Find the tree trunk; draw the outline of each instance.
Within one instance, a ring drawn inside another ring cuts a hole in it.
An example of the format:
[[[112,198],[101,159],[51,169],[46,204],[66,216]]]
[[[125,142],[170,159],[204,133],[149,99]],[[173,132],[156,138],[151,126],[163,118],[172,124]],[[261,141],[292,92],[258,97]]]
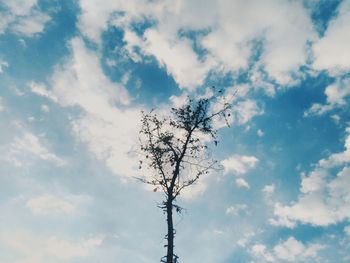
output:
[[[167,257],[166,255],[167,260],[166,263],[175,263],[174,260],[174,236],[173,217],[172,212],[173,208],[172,199],[170,198],[167,202],[166,206],[167,218],[168,233],[167,234]]]

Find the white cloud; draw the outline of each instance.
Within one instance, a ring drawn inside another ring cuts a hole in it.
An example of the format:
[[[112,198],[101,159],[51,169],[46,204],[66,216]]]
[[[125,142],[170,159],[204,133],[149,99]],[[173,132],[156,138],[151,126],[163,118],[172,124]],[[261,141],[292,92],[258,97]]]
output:
[[[244,248],[245,248],[250,241],[255,235],[255,232],[251,231],[252,232],[246,232],[242,235],[244,235],[244,237],[238,240],[237,243],[240,246]]]
[[[1,60],[0,61],[0,74],[3,73],[5,67],[6,69],[9,65],[8,62]]]
[[[102,244],[103,239],[100,237],[95,237],[84,240],[80,243],[76,243],[65,240],[59,239],[56,237],[50,237],[47,241],[46,248],[49,254],[55,257],[65,260],[70,260],[76,258],[87,257],[90,253],[91,249],[98,246]]]
[[[36,5],[38,1],[36,0],[14,0],[10,1],[2,0],[0,2],[4,2],[2,3],[9,8],[13,14],[20,16],[24,16],[29,14],[34,6]]]
[[[43,32],[44,29],[47,22],[51,20],[50,16],[38,10],[38,0],[14,0],[10,1],[2,0],[0,1],[6,8],[4,11],[0,12],[1,16],[0,21],[0,34],[2,34],[7,30],[11,31],[18,34],[23,35],[30,37],[35,35],[35,34]]]
[[[264,132],[260,129],[257,130],[257,135],[260,137],[264,136]]]
[[[348,135],[345,144],[345,151],[343,152],[332,154],[326,159],[320,160],[316,168],[307,175],[302,177],[300,191],[300,195],[297,201],[285,206],[279,203],[275,203],[274,213],[275,217],[269,221],[275,225],[282,225],[288,227],[293,227],[298,223],[310,224],[318,226],[326,226],[350,219],[350,194],[348,190],[350,187],[350,169],[348,166],[350,159],[349,149],[350,135]],[[342,168],[335,177],[332,175],[334,167]]]
[[[66,214],[71,215],[78,211],[78,206],[90,201],[90,198],[87,196],[77,195],[73,195],[57,196],[50,194],[46,194],[31,198],[26,202],[26,206],[36,215],[49,215]]]
[[[138,160],[139,156],[133,151],[137,151],[138,120],[140,119],[139,110],[125,110],[114,109],[110,112],[115,116],[111,119],[104,119],[104,118],[91,115],[87,115],[80,119],[73,121],[73,127],[76,138],[86,143],[87,143],[89,150],[99,159],[105,161],[106,165],[115,173],[122,176],[134,176],[138,175]]]
[[[53,93],[53,92],[48,90],[46,86],[43,84],[34,82],[30,82],[28,85],[31,91],[32,92],[40,96],[46,97],[56,102],[57,102],[57,98]]]
[[[34,214],[40,214],[61,213],[65,213],[69,214],[73,212],[75,208],[74,209],[74,205],[67,201],[56,197],[51,195],[47,195],[43,196],[37,197],[31,199],[26,203],[27,207],[31,209]]]
[[[274,214],[278,219],[271,219],[270,222],[274,225],[279,225],[294,228],[297,222],[305,223],[313,225],[322,226],[326,226],[332,224],[336,222],[336,218],[334,209],[323,201],[323,196],[320,194],[309,194],[299,198],[297,202],[292,204],[288,206],[283,206],[277,202],[274,208]]]
[[[338,114],[334,114],[330,116],[333,121],[337,124],[339,124],[339,123],[341,119],[341,118]]]
[[[140,126],[141,108],[128,106],[130,99],[127,90],[119,84],[111,82],[102,70],[99,59],[98,54],[88,49],[80,38],[75,38],[70,43],[72,55],[67,59],[63,65],[57,66],[53,75],[50,79],[50,88],[38,83],[33,82],[29,84],[31,91],[41,96],[49,98],[64,107],[78,107],[82,110],[82,114],[75,118],[71,119],[73,133],[77,140],[87,144],[89,151],[98,159],[104,161],[107,166],[114,173],[123,177],[141,176],[138,167],[138,162],[140,157],[136,152],[139,148],[139,143],[138,139]],[[206,189],[208,181],[210,177],[206,176],[207,179],[201,180],[192,187],[187,189],[180,196],[189,199],[201,193]]]
[[[247,98],[243,99],[243,97],[247,95],[250,86],[244,85],[230,88],[225,92],[225,101],[220,100],[213,105],[213,111],[217,111],[222,108],[222,103],[229,103],[233,105],[228,111],[225,118],[221,116],[213,121],[213,126],[216,130],[227,126],[227,124],[231,125],[234,124],[243,125],[247,123],[256,116],[263,115],[264,111],[257,103],[257,102],[251,99]]]
[[[262,190],[263,193],[269,196],[273,194],[275,190],[275,185],[273,184],[269,185],[265,185]]]
[[[266,72],[265,73],[264,68],[261,64],[260,66],[261,63],[256,63],[258,64],[254,65],[250,73],[250,81],[252,82],[251,87],[256,90],[262,90],[267,96],[274,97],[276,94],[277,88],[278,88],[273,82],[268,80],[268,76]],[[293,84],[292,82],[289,84]]]
[[[313,45],[314,59],[314,68],[321,70],[328,70],[332,74],[337,74],[341,73],[350,69],[350,51],[348,47],[350,40],[350,34],[349,30],[350,24],[350,0],[344,0],[340,5],[338,9],[338,14],[335,18],[331,20],[325,33],[323,37]]]
[[[186,188],[182,191],[180,196],[178,197],[188,200],[192,200],[204,193],[207,188],[209,184],[208,180],[205,180],[203,177],[202,179],[197,182],[197,183]]]
[[[246,180],[242,178],[237,178],[235,182],[238,187],[241,188],[245,188],[249,189],[250,187],[250,186]]]
[[[44,104],[43,105],[42,104],[40,108],[41,110],[42,111],[46,113],[50,112],[50,109],[48,105]]]
[[[102,3],[98,0],[80,0],[81,14],[78,21],[78,27],[83,34],[97,43],[101,43],[101,34],[107,29],[109,24],[125,24],[134,20],[141,22],[144,18],[143,15],[146,14],[150,15],[162,11],[166,3],[159,2],[151,3],[145,0],[121,1],[123,0],[107,0]],[[117,16],[116,17],[115,12],[124,13],[123,15]]]
[[[254,116],[257,116],[263,114],[263,110],[259,108],[256,102],[252,100],[248,99],[240,102],[238,102],[236,106],[234,106],[233,112],[237,113],[236,114],[236,117],[239,124],[244,124],[251,120]]]
[[[266,246],[262,244],[256,244],[252,246],[251,250],[251,254],[256,257],[261,259],[262,260],[266,262],[274,262],[275,260],[272,254],[268,251]]]
[[[342,165],[347,163],[350,162],[350,128],[348,128],[347,131],[347,136],[345,142],[344,148],[345,148],[343,152],[336,153],[332,154],[327,158],[325,159],[321,159],[319,162],[319,166],[323,168],[330,168]]]
[[[169,74],[173,76],[174,80],[178,83],[180,87],[186,87],[192,89],[202,84],[206,75],[210,68],[210,64],[208,61],[200,62],[192,48],[190,41],[185,39],[171,40],[166,39],[156,30],[151,29],[146,31],[144,36],[146,40],[143,50],[148,54],[154,55],[158,61],[160,65],[165,67]]]
[[[87,257],[103,243],[103,236],[93,236],[74,241],[61,238],[54,236],[43,236],[38,233],[31,232],[27,230],[17,229],[11,231],[4,229],[0,231],[0,242],[1,246],[11,249],[15,256],[13,256],[11,262],[16,263],[38,263],[51,262],[56,263],[69,262]]]
[[[111,118],[111,114],[113,114],[113,106],[116,104],[128,105],[129,101],[129,97],[125,88],[120,85],[114,83],[104,74],[100,64],[99,58],[97,54],[85,47],[84,42],[79,38],[75,38],[70,41],[70,45],[72,53],[72,57],[62,66],[57,68],[52,77],[52,92],[62,106],[79,106],[89,113],[101,116],[106,115],[106,118]]]
[[[186,93],[182,93],[182,94],[178,96],[172,95],[169,99],[171,103],[172,106],[176,108],[178,108],[183,106],[188,102],[188,98],[189,99],[187,94]]]
[[[344,232],[348,235],[350,236],[350,226],[346,226],[344,229]]]
[[[137,172],[138,158],[135,153],[138,135],[138,127],[140,116],[140,109],[136,108],[126,107],[130,101],[128,94],[125,88],[118,84],[114,83],[103,73],[97,53],[91,51],[86,47],[81,39],[75,37],[70,43],[72,53],[70,58],[66,60],[65,64],[57,67],[51,79],[51,90],[41,84],[31,83],[30,86],[31,90],[39,95],[47,97],[65,107],[72,107],[77,106],[84,112],[79,118],[71,120],[74,134],[77,139],[87,144],[90,151],[99,159],[105,161],[106,164],[113,172],[122,176],[135,176]]]
[[[330,85],[325,89],[325,94],[327,99],[325,104],[316,103],[311,106],[306,112],[305,110],[304,116],[315,115],[321,115],[326,113],[336,108],[344,107],[346,104],[346,99],[350,94],[350,78],[343,78],[345,79],[341,79]]]
[[[307,176],[302,177],[301,185],[301,189],[300,189],[302,193],[309,193],[316,192],[322,190],[323,190],[326,185],[326,180],[325,180],[328,175],[327,171],[323,169],[318,169],[313,171]]]
[[[278,9],[274,9],[277,5],[275,1],[271,1],[271,9],[267,12],[273,17],[268,20],[270,24],[266,28],[267,31],[264,37],[266,43],[262,61],[265,65],[265,68],[270,77],[274,78],[278,83],[286,85],[293,81],[292,73],[298,72],[298,67],[304,63],[307,57],[306,42],[312,40],[316,36],[314,32],[313,25],[306,11],[300,2],[279,2]],[[289,14],[289,12],[293,12],[293,14]]]
[[[71,120],[73,133],[79,141],[86,143],[90,152],[98,159],[104,161],[109,168],[116,174],[125,177],[139,176],[140,172],[138,168],[138,161],[140,157],[135,153],[138,149],[139,145],[138,141],[140,124],[140,108],[128,106],[130,100],[127,91],[121,85],[111,82],[103,73],[99,60],[98,54],[90,50],[86,47],[81,39],[76,38],[71,41],[71,57],[62,65],[56,67],[56,70],[50,80],[50,89],[41,84],[35,83],[30,83],[31,91],[37,94],[51,99],[64,107],[72,107],[77,106],[82,110],[82,114],[78,117]],[[207,179],[201,180],[191,188],[186,189],[181,195],[184,198],[188,199],[203,192],[206,188],[210,177],[206,176]]]
[[[344,79],[333,85],[328,86],[325,90],[325,94],[327,97],[327,103],[330,104],[344,105],[346,103],[344,99],[345,99],[346,95],[347,97],[350,93],[350,79]]]
[[[0,35],[5,33],[6,30],[9,24],[12,22],[13,18],[11,15],[7,14],[4,14],[2,11],[1,15],[2,15],[0,19]]]
[[[46,14],[38,12],[36,12],[30,16],[19,19],[17,23],[16,23],[12,26],[12,30],[16,33],[21,34],[28,36],[32,36],[43,31],[47,22],[51,20],[51,17]]]
[[[3,99],[4,98],[0,97],[0,112],[4,111],[5,107],[4,106]]]
[[[28,122],[33,122],[37,119],[33,116],[30,116],[27,118]]]
[[[239,214],[240,212],[244,212],[247,211],[248,207],[246,204],[237,204],[232,206],[231,206],[226,209],[226,214],[235,216]]]
[[[275,246],[269,250],[264,244],[256,244],[251,247],[251,253],[254,257],[259,258],[264,262],[310,262],[310,260],[317,259],[319,251],[325,248],[325,246],[317,243],[311,243],[306,245],[292,237],[289,237],[287,240],[281,241]]]
[[[9,151],[7,155],[7,160],[13,163],[17,166],[22,166],[34,157],[39,159],[53,162],[57,165],[60,166],[65,164],[65,161],[59,157],[55,154],[51,152],[44,146],[39,137],[28,131],[24,131],[22,135],[18,137],[16,137],[10,147]]]
[[[250,170],[256,167],[257,164],[259,160],[255,157],[254,156],[238,155],[234,155],[222,161],[221,164],[223,165],[225,174],[229,173],[233,173],[238,176],[246,173]]]
[[[81,14],[78,22],[78,26],[81,32],[82,32],[88,37],[96,42],[100,42],[101,33],[107,29],[107,23],[112,12],[117,10],[120,5],[119,1],[104,1],[104,4],[101,4],[98,0],[92,1],[82,0],[78,2],[80,2]]]
[[[127,42],[126,48],[131,57],[135,57],[134,47],[140,47],[144,53],[155,56],[160,64],[165,67],[178,83],[181,86],[192,88],[201,84],[209,70],[228,72],[236,71],[247,67],[249,58],[252,54],[252,40],[261,40],[264,45],[260,63],[265,69],[271,78],[282,84],[289,84],[293,78],[291,74],[298,71],[300,65],[304,64],[307,56],[306,46],[307,42],[314,39],[315,35],[311,20],[301,2],[284,2],[272,0],[262,2],[257,0],[245,1],[236,1],[222,0],[214,2],[210,1],[201,1],[199,5],[197,1],[151,1],[153,2],[139,0],[129,1],[105,1],[103,6],[96,0],[92,1],[80,0],[82,12],[78,24],[81,32],[97,43],[101,43],[101,33],[107,29],[109,24],[122,26],[127,34],[124,40]],[[180,33],[188,30],[199,31],[207,31],[207,33],[196,39],[197,43],[206,50],[205,56],[199,60],[189,38]],[[145,35],[140,37],[133,33],[130,24],[135,21],[142,22],[146,17],[154,21],[156,25],[146,30]],[[123,15],[115,16],[116,11]]]
[[[306,117],[314,115],[320,115],[324,114],[329,111],[333,109],[333,107],[332,106],[327,104],[325,105],[318,103],[314,103],[308,110],[304,112],[304,117]]]
[[[294,238],[295,237],[291,237],[286,240],[287,241],[281,242],[273,248],[275,256],[279,259],[284,260],[290,262],[294,262],[307,261],[311,259],[309,258],[313,258],[317,257],[317,252],[324,248],[324,246],[319,244],[310,244],[306,246],[302,243]]]

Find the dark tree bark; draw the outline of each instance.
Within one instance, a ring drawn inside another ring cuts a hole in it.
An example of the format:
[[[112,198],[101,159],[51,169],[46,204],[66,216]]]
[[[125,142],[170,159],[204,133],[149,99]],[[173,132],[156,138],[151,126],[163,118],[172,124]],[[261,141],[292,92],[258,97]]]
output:
[[[173,209],[173,205],[171,200],[168,200],[167,203],[166,211],[167,215],[167,224],[168,228],[167,239],[167,263],[172,263],[177,261],[174,261],[174,230],[175,232],[173,225],[173,213],[172,215]]]

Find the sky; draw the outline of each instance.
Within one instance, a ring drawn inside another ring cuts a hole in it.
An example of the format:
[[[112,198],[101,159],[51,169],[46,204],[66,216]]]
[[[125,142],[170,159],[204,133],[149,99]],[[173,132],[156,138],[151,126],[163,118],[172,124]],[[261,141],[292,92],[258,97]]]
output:
[[[138,168],[139,135],[141,111],[159,110],[165,112],[186,102],[187,96],[197,97],[213,86],[222,88],[227,96],[235,94],[229,128],[218,125],[219,144],[216,148],[208,141],[213,157],[219,161],[223,169],[203,177],[179,197],[178,204],[185,208],[183,213],[175,216],[176,233],[175,250],[182,262],[223,263],[309,262],[350,262],[350,117],[349,113],[350,85],[350,0],[216,0],[131,0],[127,1],[111,0],[0,0],[0,263],[143,263],[158,262],[164,254],[165,216],[157,206],[162,199],[161,193],[151,191],[133,177],[143,174]]]

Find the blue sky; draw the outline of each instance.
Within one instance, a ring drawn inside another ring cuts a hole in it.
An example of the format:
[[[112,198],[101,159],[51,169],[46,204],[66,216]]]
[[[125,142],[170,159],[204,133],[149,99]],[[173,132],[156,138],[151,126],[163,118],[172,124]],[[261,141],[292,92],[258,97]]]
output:
[[[41,0],[0,0],[0,224],[0,261],[5,263],[156,262],[165,254],[163,237],[166,229],[164,214],[156,207],[162,196],[149,190],[132,177],[139,175],[137,150],[140,111],[155,108],[163,112],[184,103],[188,95],[197,96],[213,85],[224,88],[227,96],[238,90],[235,97],[230,129],[218,125],[220,142],[213,150],[213,156],[223,165],[223,170],[206,176],[180,196],[179,203],[187,210],[175,218],[177,232],[175,249],[183,262],[223,263],[308,262],[349,262],[350,232],[350,123],[349,107],[350,87],[350,1],[313,0],[297,1],[258,0],[240,1],[219,0],[161,1],[132,0],[128,1],[104,0],[57,1]]]

